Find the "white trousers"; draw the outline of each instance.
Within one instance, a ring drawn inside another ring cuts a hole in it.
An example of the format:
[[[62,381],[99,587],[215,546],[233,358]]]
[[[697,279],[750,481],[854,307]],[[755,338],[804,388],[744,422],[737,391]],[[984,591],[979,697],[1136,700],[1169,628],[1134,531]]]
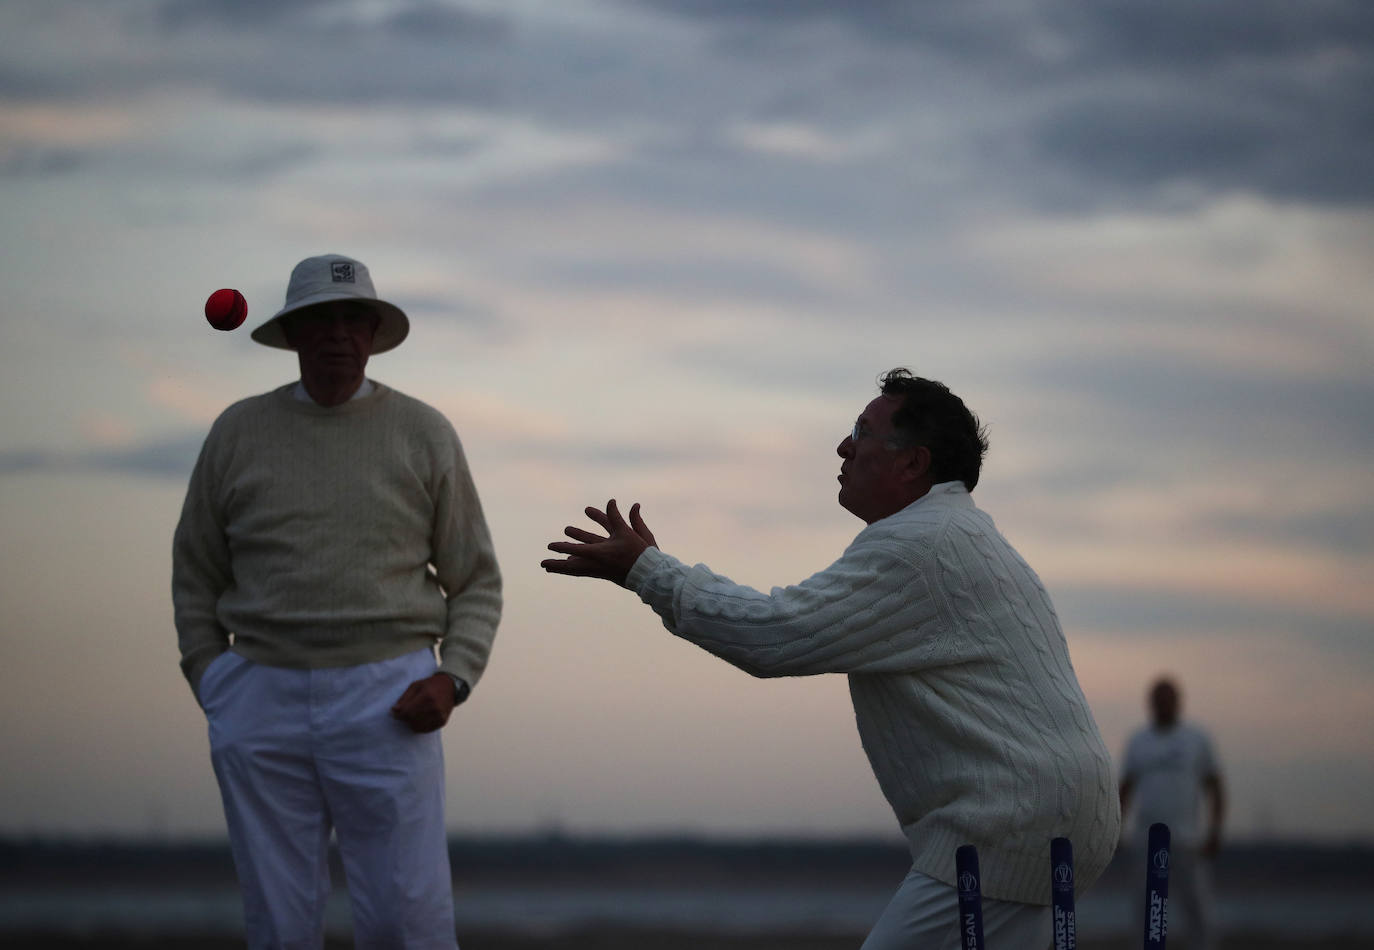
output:
[[[221,789],[234,859],[243,894],[247,942],[252,950],[316,950],[324,945],[323,914],[330,886],[327,856],[331,828],[336,831],[351,901],[356,947],[362,950],[455,950],[453,898],[443,814],[443,760],[439,732],[417,734],[391,716],[390,708],[410,683],[433,674],[437,666],[432,651],[422,650],[392,660],[344,668],[302,670],[258,665],[230,651],[213,660],[200,683],[200,696],[208,719],[212,762]]]
[[[956,889],[913,869],[907,875],[862,946],[861,950],[959,950],[963,947]],[[1045,950],[1053,940],[1051,907],[991,899],[984,897],[981,904],[987,950]]]

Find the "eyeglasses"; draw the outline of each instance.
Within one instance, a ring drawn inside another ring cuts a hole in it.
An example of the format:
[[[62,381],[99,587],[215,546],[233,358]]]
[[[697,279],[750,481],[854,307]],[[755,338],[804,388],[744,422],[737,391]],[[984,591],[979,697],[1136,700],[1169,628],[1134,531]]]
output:
[[[850,435],[851,441],[855,443],[866,437],[880,438],[878,434],[861,423],[856,421]],[[889,436],[881,439],[885,445],[894,449],[902,448],[907,446],[907,440],[897,436]]]

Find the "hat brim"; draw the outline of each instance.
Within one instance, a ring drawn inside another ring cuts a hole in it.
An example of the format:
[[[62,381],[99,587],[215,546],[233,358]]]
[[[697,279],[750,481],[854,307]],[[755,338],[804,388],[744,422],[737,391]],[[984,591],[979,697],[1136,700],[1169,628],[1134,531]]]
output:
[[[351,295],[324,292],[309,296],[283,309],[252,331],[251,338],[258,343],[275,348],[295,351],[288,342],[282,324],[283,317],[309,310],[323,309],[341,303],[365,307],[379,317],[379,324],[374,337],[371,351],[373,355],[386,352],[398,346],[408,336],[409,322],[404,312],[394,305],[382,300]]]

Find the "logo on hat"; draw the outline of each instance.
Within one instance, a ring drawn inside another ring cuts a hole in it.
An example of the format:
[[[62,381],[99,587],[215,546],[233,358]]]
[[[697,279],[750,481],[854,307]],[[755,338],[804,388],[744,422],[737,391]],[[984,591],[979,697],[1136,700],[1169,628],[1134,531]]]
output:
[[[334,283],[343,282],[351,283],[355,282],[354,269],[353,263],[349,261],[335,261],[331,263],[331,276]]]

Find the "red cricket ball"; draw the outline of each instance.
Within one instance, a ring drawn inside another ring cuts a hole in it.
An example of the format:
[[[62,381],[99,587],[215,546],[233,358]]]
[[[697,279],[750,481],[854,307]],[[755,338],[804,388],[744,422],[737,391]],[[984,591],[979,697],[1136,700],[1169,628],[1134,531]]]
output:
[[[238,290],[226,288],[215,291],[209,296],[205,305],[205,315],[208,322],[217,330],[228,331],[235,329],[243,323],[247,315],[247,307],[245,298]]]

